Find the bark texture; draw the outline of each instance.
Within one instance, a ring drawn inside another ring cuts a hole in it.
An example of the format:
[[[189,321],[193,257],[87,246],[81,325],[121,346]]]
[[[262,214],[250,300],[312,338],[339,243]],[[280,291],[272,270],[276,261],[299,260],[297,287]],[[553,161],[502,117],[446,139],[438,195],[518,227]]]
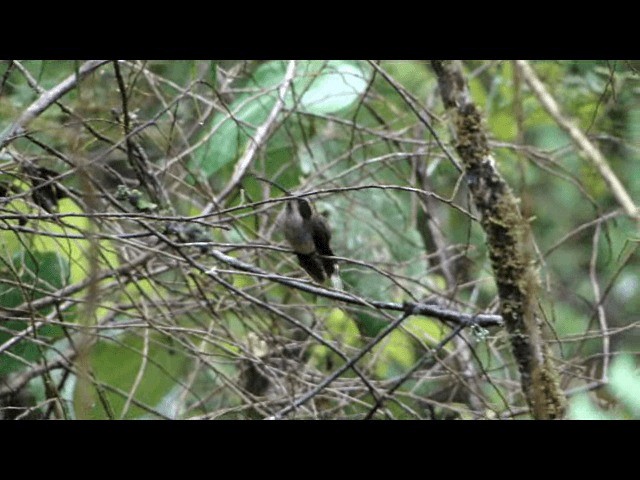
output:
[[[489,148],[481,114],[472,100],[459,62],[432,61],[432,67],[437,76],[442,100],[452,119],[457,138],[456,149],[463,163],[468,186],[476,206],[481,215],[481,224],[486,234],[489,254],[500,299],[501,312],[519,368],[523,392],[535,419],[550,419],[561,418],[565,411],[566,399],[559,386],[557,371],[550,359],[550,353],[542,333],[543,327],[537,308],[536,293],[539,283],[539,274],[532,261],[530,230],[528,223],[523,219],[518,206],[518,201],[497,169]]]

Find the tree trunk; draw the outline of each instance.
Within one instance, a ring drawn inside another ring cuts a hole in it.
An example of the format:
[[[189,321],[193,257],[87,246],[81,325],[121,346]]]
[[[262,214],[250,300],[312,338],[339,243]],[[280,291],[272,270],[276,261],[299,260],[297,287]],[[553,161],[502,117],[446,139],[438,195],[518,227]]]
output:
[[[481,215],[481,224],[486,234],[489,254],[500,299],[500,308],[520,372],[523,392],[535,419],[551,419],[560,418],[564,415],[566,399],[559,386],[557,371],[550,359],[550,353],[542,333],[542,323],[537,307],[536,295],[539,284],[538,272],[532,260],[530,230],[528,223],[523,219],[518,207],[518,201],[497,169],[489,147],[480,112],[471,99],[460,62],[431,61],[432,67],[437,76],[441,95],[445,108],[450,112],[457,138],[456,149],[463,163],[468,186],[475,205]]]

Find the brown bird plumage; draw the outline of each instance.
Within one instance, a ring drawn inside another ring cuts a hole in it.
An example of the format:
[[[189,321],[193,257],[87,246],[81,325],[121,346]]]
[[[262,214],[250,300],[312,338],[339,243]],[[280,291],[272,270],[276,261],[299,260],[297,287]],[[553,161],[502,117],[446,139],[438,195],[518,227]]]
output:
[[[311,206],[307,200],[299,198],[287,202],[285,214],[284,227],[285,237],[298,257],[299,262],[303,269],[315,280],[321,283],[335,272],[335,261],[321,256],[334,256],[330,246],[331,233],[325,220],[312,210]]]

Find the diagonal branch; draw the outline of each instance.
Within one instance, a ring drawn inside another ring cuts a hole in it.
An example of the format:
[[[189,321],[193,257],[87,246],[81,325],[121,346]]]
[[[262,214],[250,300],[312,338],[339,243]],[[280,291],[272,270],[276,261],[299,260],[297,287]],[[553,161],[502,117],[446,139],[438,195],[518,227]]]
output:
[[[394,330],[407,318],[412,314],[411,308],[407,310],[403,315],[391,323],[384,329],[352,358],[313,388],[293,401],[286,407],[282,409],[268,419],[272,420],[277,419],[281,419],[285,416],[311,399],[323,390],[336,379],[350,368],[354,367],[357,362],[368,352]],[[376,398],[376,403],[380,400]]]
[[[378,400],[364,418],[366,420],[371,419],[377,410],[382,406],[384,399],[389,397],[420,369],[428,363],[435,363],[437,360],[436,354],[441,350],[462,331],[463,327],[462,325],[458,325],[437,344],[429,353],[425,355],[399,379],[392,386],[385,394],[382,400]]]
[[[285,105],[285,95],[294,77],[296,62],[290,60],[284,78],[278,90],[278,98],[265,122],[258,128],[255,135],[249,138],[248,144],[244,153],[235,166],[231,179],[212,204],[207,207],[210,208],[215,204],[219,204],[223,199],[227,197],[240,182],[253,161],[258,150],[263,144],[273,130],[275,125],[275,121]],[[205,209],[205,214],[210,211]]]
[[[434,304],[405,302],[404,304],[363,299],[348,293],[328,289],[283,276],[267,272],[216,250],[211,248],[210,255],[220,261],[242,271],[253,273],[282,284],[327,298],[351,304],[377,308],[382,310],[405,311],[410,307],[413,315],[421,315],[434,317],[446,322],[468,326],[476,325],[483,326],[496,326],[502,324],[502,318],[498,315],[482,314],[472,315],[444,308]]]
[[[108,62],[108,60],[90,60],[81,65],[76,75],[75,73],[71,75],[54,87],[42,93],[39,98],[35,101],[2,133],[0,133],[0,150],[6,146],[18,136],[23,133],[27,125],[77,85],[80,79]]]
[[[640,222],[640,210],[636,205],[597,147],[592,143],[573,122],[563,116],[557,103],[534,72],[529,63],[523,60],[519,60],[514,63],[540,103],[547,112],[568,135],[574,143],[593,164],[610,188],[617,201],[628,215]]]

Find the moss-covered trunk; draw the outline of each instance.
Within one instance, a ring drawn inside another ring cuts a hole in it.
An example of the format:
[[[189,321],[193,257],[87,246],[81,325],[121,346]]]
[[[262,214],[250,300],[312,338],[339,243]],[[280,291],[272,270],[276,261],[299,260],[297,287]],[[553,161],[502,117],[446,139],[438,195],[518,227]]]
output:
[[[565,408],[565,398],[559,386],[557,373],[550,359],[549,350],[543,337],[541,320],[537,310],[536,292],[539,282],[537,270],[532,262],[529,226],[520,213],[517,200],[509,187],[496,168],[488,143],[480,112],[471,99],[461,66],[459,62],[432,61],[432,66],[438,78],[440,93],[446,109],[451,113],[457,138],[456,149],[463,163],[468,185],[476,207],[481,214],[481,224],[486,234],[488,248],[500,299],[501,311],[510,339],[514,355],[519,367],[523,391],[534,417],[538,419],[562,418]]]

